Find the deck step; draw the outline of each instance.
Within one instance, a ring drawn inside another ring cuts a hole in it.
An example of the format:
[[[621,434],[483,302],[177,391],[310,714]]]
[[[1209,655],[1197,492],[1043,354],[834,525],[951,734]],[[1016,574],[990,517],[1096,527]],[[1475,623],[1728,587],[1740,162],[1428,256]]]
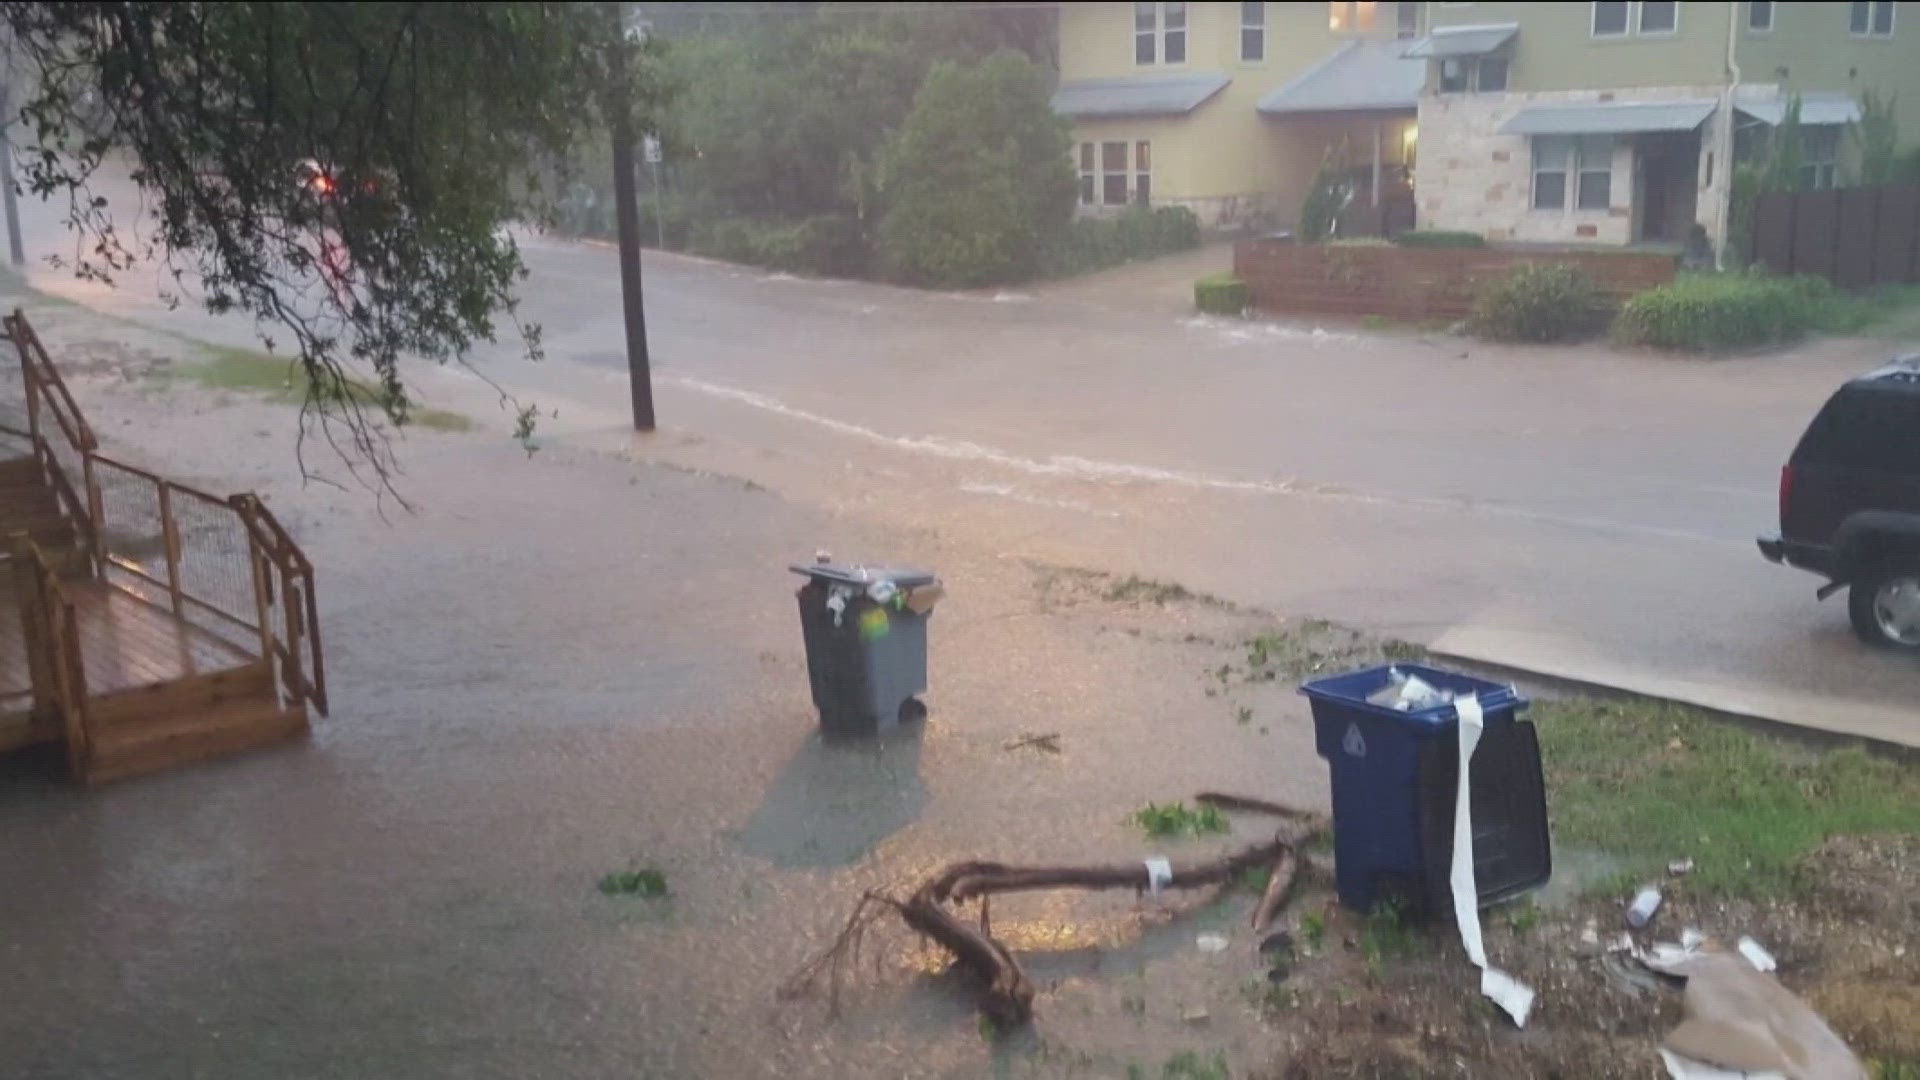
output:
[[[87,761],[82,766],[82,778],[89,785],[123,779],[240,752],[300,736],[308,729],[305,707],[282,708],[275,696],[270,693],[226,702],[210,711],[192,711],[161,719],[96,725]]]
[[[149,686],[98,695],[89,700],[87,716],[90,722],[101,727],[136,726],[167,721],[176,716],[218,710],[232,703],[272,697],[276,694],[271,666],[263,660],[220,671],[171,680]]]

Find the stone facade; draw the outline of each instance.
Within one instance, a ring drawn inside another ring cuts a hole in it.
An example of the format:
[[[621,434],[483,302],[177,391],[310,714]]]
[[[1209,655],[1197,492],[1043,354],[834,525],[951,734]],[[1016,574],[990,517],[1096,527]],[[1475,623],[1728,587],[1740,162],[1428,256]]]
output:
[[[1523,107],[1545,104],[1590,104],[1719,99],[1723,87],[1698,85],[1591,90],[1423,95],[1418,112],[1419,147],[1415,176],[1420,228],[1477,232],[1491,241],[1623,245],[1640,236],[1635,135],[1616,136],[1613,149],[1609,208],[1587,210],[1575,208],[1571,179],[1565,209],[1532,209],[1532,145],[1528,136],[1499,134],[1499,128]],[[1722,108],[1700,126],[1694,217],[1718,244],[1720,208],[1730,170],[1716,159]]]

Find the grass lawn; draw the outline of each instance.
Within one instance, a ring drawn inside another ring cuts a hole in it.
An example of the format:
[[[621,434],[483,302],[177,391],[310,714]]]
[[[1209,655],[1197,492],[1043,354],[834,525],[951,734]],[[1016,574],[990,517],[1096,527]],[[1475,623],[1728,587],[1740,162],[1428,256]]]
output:
[[[305,390],[304,376],[295,360],[279,358],[260,351],[194,341],[195,345],[209,357],[206,361],[181,365],[176,371],[179,376],[210,388],[254,393],[297,406],[303,401]],[[415,406],[409,410],[408,426],[438,431],[468,431],[476,426],[467,416],[443,410]],[[358,379],[349,379],[347,391],[355,403],[377,410],[382,408],[380,390],[373,385]]]
[[[1893,833],[1920,835],[1920,767],[1859,748],[1819,749],[1682,706],[1650,700],[1570,697],[1536,701],[1529,715],[1536,720],[1547,764],[1550,817],[1558,841],[1603,850],[1626,864],[1621,878],[1600,884],[1618,893],[1625,881],[1659,877],[1670,860],[1695,859],[1688,887],[1697,892],[1750,897],[1785,896],[1797,891],[1796,863],[1827,837]]]

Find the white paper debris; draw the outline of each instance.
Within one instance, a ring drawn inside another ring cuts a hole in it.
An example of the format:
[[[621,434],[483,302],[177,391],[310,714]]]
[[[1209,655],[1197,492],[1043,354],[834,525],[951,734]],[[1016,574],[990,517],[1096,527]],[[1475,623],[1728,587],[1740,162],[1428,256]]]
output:
[[[1148,881],[1149,894],[1157,895],[1171,882],[1172,876],[1170,861],[1164,858],[1155,857],[1144,860]]]
[[[1215,933],[1203,933],[1196,936],[1196,946],[1202,953],[1218,953],[1226,950],[1230,942],[1226,936]]]
[[[1775,958],[1752,937],[1742,936],[1737,943],[1737,951],[1760,972],[1773,972],[1777,966]]]
[[[1661,1048],[1659,1053],[1671,1080],[1787,1080],[1782,1074],[1771,1071],[1755,1073],[1729,1071],[1681,1057]]]
[[[1508,1013],[1517,1026],[1524,1027],[1536,992],[1503,972],[1489,966],[1483,944],[1474,866],[1470,794],[1471,758],[1484,729],[1484,715],[1476,695],[1455,699],[1458,742],[1458,773],[1450,880],[1456,919],[1464,948],[1472,962],[1481,969],[1481,992]]]

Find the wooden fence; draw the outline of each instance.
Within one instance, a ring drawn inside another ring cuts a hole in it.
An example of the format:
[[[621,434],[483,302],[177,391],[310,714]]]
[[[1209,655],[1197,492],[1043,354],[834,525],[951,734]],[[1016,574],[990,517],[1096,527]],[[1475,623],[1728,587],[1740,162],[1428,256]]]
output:
[[[1864,288],[1879,284],[1920,282],[1920,184],[1906,183],[1844,187],[1810,191],[1762,193],[1755,201],[1748,230],[1748,251],[1751,262],[1777,273],[1818,275],[1843,288]]]
[[[1618,298],[1671,282],[1677,270],[1677,257],[1646,252],[1564,251],[1489,248],[1429,248],[1303,244],[1286,240],[1254,239],[1235,244],[1234,273],[1248,283],[1254,307],[1270,311],[1359,317],[1377,315],[1411,322],[1466,317],[1483,285],[1527,264],[1571,264],[1582,270],[1606,293]]]

